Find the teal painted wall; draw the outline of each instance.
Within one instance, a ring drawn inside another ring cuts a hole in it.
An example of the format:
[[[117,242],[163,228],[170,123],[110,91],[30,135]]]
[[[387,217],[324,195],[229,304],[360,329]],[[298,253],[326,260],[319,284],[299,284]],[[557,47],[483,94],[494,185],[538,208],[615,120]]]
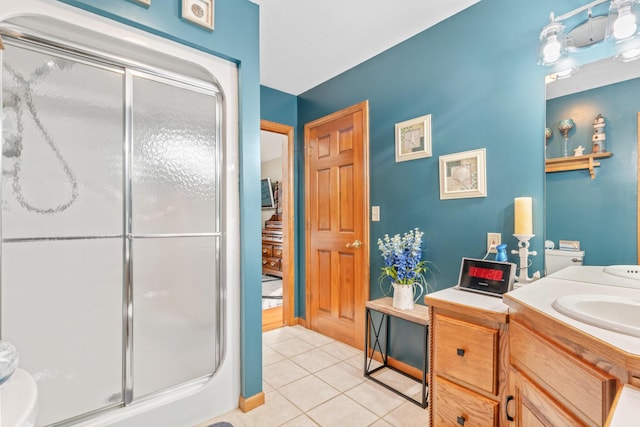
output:
[[[595,179],[591,179],[588,171],[584,170],[546,174],[546,238],[554,241],[557,248],[558,240],[580,240],[582,249],[586,251],[584,262],[589,265],[637,264],[636,216],[637,204],[637,115],[640,110],[640,79],[627,81],[554,99],[547,101],[547,124],[554,132],[547,149],[549,158],[562,156],[563,139],[556,125],[561,119],[572,118],[576,124],[569,136],[569,154],[573,155],[573,149],[580,145],[586,148],[585,153],[590,153],[593,130],[593,119],[601,112],[606,119],[607,151],[613,152],[613,157],[601,160]]]
[[[261,86],[260,91],[261,95],[260,100],[261,110],[260,108],[261,119],[296,127],[298,122],[297,117],[297,97],[293,95],[265,86]]]
[[[241,372],[242,396],[251,397],[262,391],[262,371],[260,267],[261,252],[255,241],[261,230],[259,182],[260,178],[259,133],[260,108],[259,63],[259,10],[257,5],[246,0],[216,0],[215,5],[215,30],[211,32],[183,21],[180,17],[180,2],[154,1],[148,9],[129,1],[75,0],[58,0],[69,4],[194,48],[237,63],[239,70],[239,129],[241,244],[240,255],[241,279]]]
[[[371,274],[370,295],[372,299],[383,296],[377,281],[382,261],[375,241],[386,233],[396,234],[417,226],[425,232],[424,256],[439,267],[440,273],[433,284],[438,290],[457,284],[461,257],[482,257],[486,252],[486,232],[500,232],[510,251],[518,244],[513,235],[513,198],[520,196],[533,196],[535,237],[532,241],[532,250],[538,251],[530,271],[543,270],[544,172],[545,70],[536,64],[538,36],[556,2],[549,0],[537,2],[514,2],[507,0],[483,0],[477,4],[340,75],[300,95],[298,102],[299,130],[303,124],[364,100],[370,100],[370,204],[381,206],[381,222],[371,222],[370,243]],[[487,198],[440,200],[438,156],[485,147],[487,151]],[[430,113],[432,117],[433,157],[396,163],[394,147],[394,123]],[[394,332],[393,352],[395,357],[417,365],[422,353],[415,334],[399,326]],[[573,1],[557,13],[564,13],[582,3]],[[301,277],[299,293],[304,293],[306,285]],[[509,254],[509,260],[517,263],[516,256]],[[303,237],[304,229],[298,228],[299,235]]]

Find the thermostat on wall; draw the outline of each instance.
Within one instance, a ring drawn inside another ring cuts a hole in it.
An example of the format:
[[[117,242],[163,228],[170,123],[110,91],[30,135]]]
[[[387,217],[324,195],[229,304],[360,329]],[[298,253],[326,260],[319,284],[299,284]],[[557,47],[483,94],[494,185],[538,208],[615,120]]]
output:
[[[457,284],[456,288],[467,291],[475,292],[495,296],[499,296],[512,290],[515,276],[516,265],[512,263],[477,259],[467,258],[462,259],[458,285]]]

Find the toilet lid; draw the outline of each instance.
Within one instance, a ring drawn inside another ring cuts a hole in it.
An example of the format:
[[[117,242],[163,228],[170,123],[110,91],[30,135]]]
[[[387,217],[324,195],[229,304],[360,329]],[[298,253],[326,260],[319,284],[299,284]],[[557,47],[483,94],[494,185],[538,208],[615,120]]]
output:
[[[0,425],[4,426],[19,427],[27,427],[32,426],[35,420],[35,416],[37,397],[37,388],[36,383],[32,376],[22,369],[18,368],[7,382],[0,386],[0,412],[1,414]]]

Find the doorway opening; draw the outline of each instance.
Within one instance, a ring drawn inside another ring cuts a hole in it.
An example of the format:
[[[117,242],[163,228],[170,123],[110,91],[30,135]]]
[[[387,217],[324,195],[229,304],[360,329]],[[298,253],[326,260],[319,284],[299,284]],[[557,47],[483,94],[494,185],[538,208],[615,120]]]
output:
[[[273,122],[261,120],[261,170],[263,201],[262,222],[262,306],[263,332],[287,325],[295,325],[294,300],[294,258],[293,254],[294,242],[294,150],[293,127]]]

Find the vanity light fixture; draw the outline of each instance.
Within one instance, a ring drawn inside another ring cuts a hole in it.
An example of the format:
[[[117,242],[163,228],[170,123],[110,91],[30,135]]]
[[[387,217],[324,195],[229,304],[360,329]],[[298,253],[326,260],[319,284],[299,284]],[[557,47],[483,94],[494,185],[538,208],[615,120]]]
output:
[[[638,0],[611,0],[609,11],[606,35],[606,40],[612,40],[616,42],[627,40],[638,34],[638,26],[640,7]]]
[[[550,12],[550,21],[542,30],[539,37],[538,64],[545,66],[555,66],[568,57],[570,47],[578,48],[589,46],[599,42],[603,39],[607,42],[623,42],[624,48],[617,47],[619,61],[628,61],[640,57],[640,50],[633,52],[627,52],[631,46],[625,46],[640,33],[640,0],[595,0],[590,3],[559,16],[555,16],[554,12]],[[566,36],[564,21],[584,11],[588,11],[588,18],[586,22],[577,26]],[[606,2],[611,1],[607,18],[606,32],[604,26],[604,16],[593,16],[591,9]],[[633,46],[633,50],[639,46]]]
[[[550,23],[545,26],[540,34],[540,40],[538,58],[539,64],[547,66],[548,65],[552,65],[558,62],[567,55],[566,45],[566,41],[564,33],[564,25],[560,22],[555,22],[553,12],[550,13]]]

